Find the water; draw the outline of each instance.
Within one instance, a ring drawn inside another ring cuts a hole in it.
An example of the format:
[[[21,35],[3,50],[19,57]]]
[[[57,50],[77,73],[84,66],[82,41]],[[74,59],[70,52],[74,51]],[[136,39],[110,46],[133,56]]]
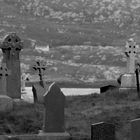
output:
[[[61,91],[67,96],[74,95],[72,96],[79,95],[86,95],[94,93],[96,93],[100,94],[100,89],[98,88],[61,88]]]
[[[86,95],[96,93],[100,94],[100,89],[98,88],[61,88],[61,90],[64,94],[66,96],[71,96],[82,95]],[[21,98],[27,101],[28,102],[34,103],[33,102],[33,98],[32,87],[26,87],[25,93],[23,94],[22,94]]]

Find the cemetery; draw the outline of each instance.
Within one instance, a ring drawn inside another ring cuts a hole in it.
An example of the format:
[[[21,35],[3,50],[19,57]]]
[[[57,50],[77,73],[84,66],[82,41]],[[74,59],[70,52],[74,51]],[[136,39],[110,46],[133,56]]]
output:
[[[60,84],[55,81],[51,82],[46,82],[44,79],[44,73],[50,65],[40,60],[34,62],[33,69],[39,77],[39,82],[31,82],[29,76],[24,73],[21,73],[20,62],[20,52],[24,47],[24,42],[20,39],[16,33],[10,33],[5,36],[0,45],[2,51],[3,57],[0,69],[0,140],[90,140],[140,140],[140,103],[139,74],[140,69],[139,67],[139,63],[136,63],[136,57],[139,50],[139,47],[133,39],[127,40],[125,53],[127,60],[127,64],[126,73],[122,74],[117,85],[109,84],[101,86],[102,91],[100,94],[94,93],[87,95],[67,96],[62,92]],[[27,84],[32,90],[32,95],[33,103],[28,99]]]

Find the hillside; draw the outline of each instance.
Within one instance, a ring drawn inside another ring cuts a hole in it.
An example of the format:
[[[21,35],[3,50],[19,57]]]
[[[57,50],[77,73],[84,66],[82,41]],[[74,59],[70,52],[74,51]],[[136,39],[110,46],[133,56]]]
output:
[[[88,140],[90,139],[91,125],[92,124],[99,122],[107,122],[112,124],[115,125],[116,139],[117,140],[131,140],[131,123],[130,125],[131,120],[135,119],[140,117],[140,103],[136,93],[124,94],[126,93],[120,94],[117,92],[119,91],[109,91],[109,92],[102,94],[94,94],[82,96],[67,96],[66,98],[65,113],[65,123],[66,131],[72,136],[74,140],[80,140],[78,139]],[[42,129],[43,119],[44,106],[41,104],[24,104],[23,102],[21,106],[17,101],[17,105],[15,102],[14,110],[10,112],[5,114],[1,113],[0,118],[0,134],[36,134],[39,132],[38,131]]]
[[[66,81],[69,80],[76,80],[86,82],[93,82],[97,80],[115,80],[119,75],[125,71],[126,61],[125,55],[123,53],[126,40],[131,37],[134,37],[138,44],[140,43],[139,39],[140,32],[139,28],[140,22],[140,2],[137,0],[79,0],[25,0],[0,0],[0,36],[1,40],[8,32],[15,32],[23,39],[25,47],[21,53],[21,59],[23,71],[26,71],[35,74],[31,71],[30,66],[35,59],[39,59],[48,60],[46,61],[52,65],[47,68],[46,74],[48,79],[57,79]],[[48,53],[48,46],[50,47],[50,51]]]

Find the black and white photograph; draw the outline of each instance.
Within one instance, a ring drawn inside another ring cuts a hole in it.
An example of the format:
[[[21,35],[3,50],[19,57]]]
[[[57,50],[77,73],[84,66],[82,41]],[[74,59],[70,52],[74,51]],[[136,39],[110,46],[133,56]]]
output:
[[[140,140],[140,0],[0,0],[0,140]]]

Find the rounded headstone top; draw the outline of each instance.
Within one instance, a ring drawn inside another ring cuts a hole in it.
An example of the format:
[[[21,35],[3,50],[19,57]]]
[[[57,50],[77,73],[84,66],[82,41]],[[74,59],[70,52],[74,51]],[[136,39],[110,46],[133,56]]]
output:
[[[48,90],[44,95],[44,97],[49,96],[47,95],[54,96],[56,95],[57,97],[61,96],[65,96],[64,95],[59,86],[54,82],[49,86]]]
[[[11,33],[5,36],[1,46],[2,49],[8,49],[15,48],[15,50],[21,50],[23,47],[23,43],[20,38],[15,34],[17,33]]]

